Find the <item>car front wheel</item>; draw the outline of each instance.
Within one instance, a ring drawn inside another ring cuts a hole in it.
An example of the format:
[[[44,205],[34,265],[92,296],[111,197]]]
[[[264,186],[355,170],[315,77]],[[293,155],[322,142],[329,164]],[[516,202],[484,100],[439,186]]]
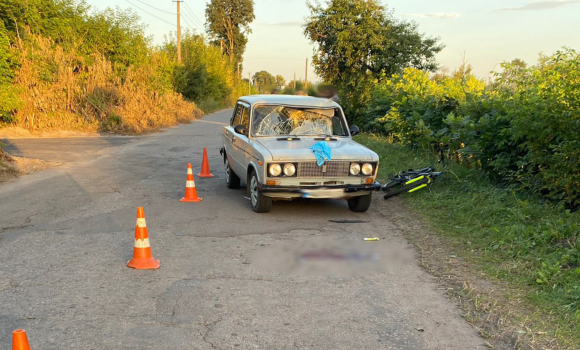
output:
[[[372,192],[368,194],[367,195],[359,196],[348,199],[348,205],[350,210],[354,212],[366,212],[369,208],[371,204],[372,198]]]
[[[238,189],[240,186],[240,178],[234,173],[229,164],[229,162],[226,158],[225,163],[225,176],[226,184],[229,189]]]
[[[272,198],[262,195],[259,189],[258,184],[258,179],[254,170],[250,176],[249,187],[250,197],[252,205],[253,210],[258,213],[265,213],[270,211],[272,204]]]

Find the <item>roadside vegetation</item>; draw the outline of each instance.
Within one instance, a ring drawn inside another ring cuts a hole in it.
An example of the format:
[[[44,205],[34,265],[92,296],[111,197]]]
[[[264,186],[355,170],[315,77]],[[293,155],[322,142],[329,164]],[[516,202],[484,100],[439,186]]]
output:
[[[94,10],[82,0],[5,0],[0,3],[0,115],[0,127],[12,126],[24,128],[32,132],[59,129],[100,132],[140,133],[183,122],[187,122],[202,115],[202,110],[213,110],[230,106],[240,94],[241,81],[236,71],[244,46],[236,47],[235,58],[221,49],[219,44],[197,33],[185,33],[183,40],[183,63],[177,63],[175,39],[170,35],[163,46],[157,47],[144,34],[144,27],[136,13],[118,9]],[[247,20],[253,20],[253,7],[245,8]],[[236,45],[245,38],[245,32],[236,33]],[[212,20],[221,21],[220,13],[211,13],[209,4]],[[232,25],[237,26],[236,18],[230,18]],[[211,30],[212,38],[219,38]]]
[[[396,19],[377,1],[353,0],[332,0],[311,6],[312,14],[305,26],[305,35],[317,46],[313,60],[317,73],[339,89],[339,96],[351,122],[368,132],[358,140],[381,154],[381,175],[385,181],[389,174],[410,168],[434,165],[439,149],[446,155],[449,168],[445,181],[403,199],[411,209],[425,219],[449,248],[470,263],[474,276],[484,272],[486,278],[504,283],[511,294],[505,300],[518,300],[524,303],[505,302],[505,307],[498,307],[502,318],[513,324],[525,318],[537,334],[521,328],[516,335],[528,341],[512,343],[517,348],[536,348],[538,337],[545,339],[548,348],[578,348],[580,338],[577,325],[580,320],[580,129],[580,53],[566,47],[552,55],[541,55],[538,64],[530,65],[520,60],[504,63],[491,79],[483,80],[473,75],[467,62],[452,73],[440,72],[433,56],[444,47],[436,39],[420,34],[415,24]]]
[[[444,178],[425,190],[402,196],[403,203],[440,235],[445,259],[455,255],[468,262],[475,278],[488,278],[500,286],[508,284],[498,300],[496,295],[484,296],[494,308],[485,312],[501,314],[502,322],[492,325],[497,333],[508,331],[501,337],[508,337],[512,346],[517,338],[521,338],[518,348],[575,349],[580,343],[580,336],[577,325],[580,320],[580,278],[578,237],[580,233],[580,212],[572,212],[560,204],[541,200],[511,185],[499,185],[488,178],[481,170],[453,162],[448,164],[450,172],[444,173]],[[376,151],[381,159],[379,174],[383,182],[393,173],[410,168],[422,168],[431,164],[442,170],[437,164],[437,154],[431,151],[394,143],[390,138],[368,134],[358,136],[357,141]],[[488,331],[485,336],[491,337],[492,331]],[[537,347],[526,347],[526,342]],[[428,246],[432,242],[423,242]]]

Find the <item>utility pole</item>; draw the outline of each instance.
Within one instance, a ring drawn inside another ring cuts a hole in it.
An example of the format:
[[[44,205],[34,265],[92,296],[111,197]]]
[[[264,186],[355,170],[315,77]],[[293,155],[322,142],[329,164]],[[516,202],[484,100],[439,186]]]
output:
[[[251,72],[249,72],[248,75],[248,95],[251,95]]]
[[[295,91],[296,87],[296,73],[294,73],[293,88]]]
[[[305,82],[304,87],[307,88],[308,86],[308,82],[307,78],[308,74],[308,58],[306,58],[306,62],[305,75]]]
[[[177,3],[177,59],[178,63],[181,63],[181,35],[180,16],[180,3],[184,0],[175,0],[173,1]]]

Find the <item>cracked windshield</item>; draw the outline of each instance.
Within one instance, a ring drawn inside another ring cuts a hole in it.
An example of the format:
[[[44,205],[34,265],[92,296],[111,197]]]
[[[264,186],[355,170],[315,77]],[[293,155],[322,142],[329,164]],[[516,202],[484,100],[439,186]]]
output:
[[[252,131],[254,136],[348,136],[340,109],[316,109],[298,108],[282,106],[260,106],[255,108]]]

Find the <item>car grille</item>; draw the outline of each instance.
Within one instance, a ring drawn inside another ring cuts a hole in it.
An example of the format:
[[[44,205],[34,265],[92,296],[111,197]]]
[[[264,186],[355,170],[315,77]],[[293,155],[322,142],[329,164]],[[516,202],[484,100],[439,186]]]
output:
[[[302,162],[298,163],[297,172],[297,177],[308,178],[317,178],[340,177],[350,176],[349,175],[350,162],[346,161],[325,161],[324,165],[318,166],[316,162]]]

